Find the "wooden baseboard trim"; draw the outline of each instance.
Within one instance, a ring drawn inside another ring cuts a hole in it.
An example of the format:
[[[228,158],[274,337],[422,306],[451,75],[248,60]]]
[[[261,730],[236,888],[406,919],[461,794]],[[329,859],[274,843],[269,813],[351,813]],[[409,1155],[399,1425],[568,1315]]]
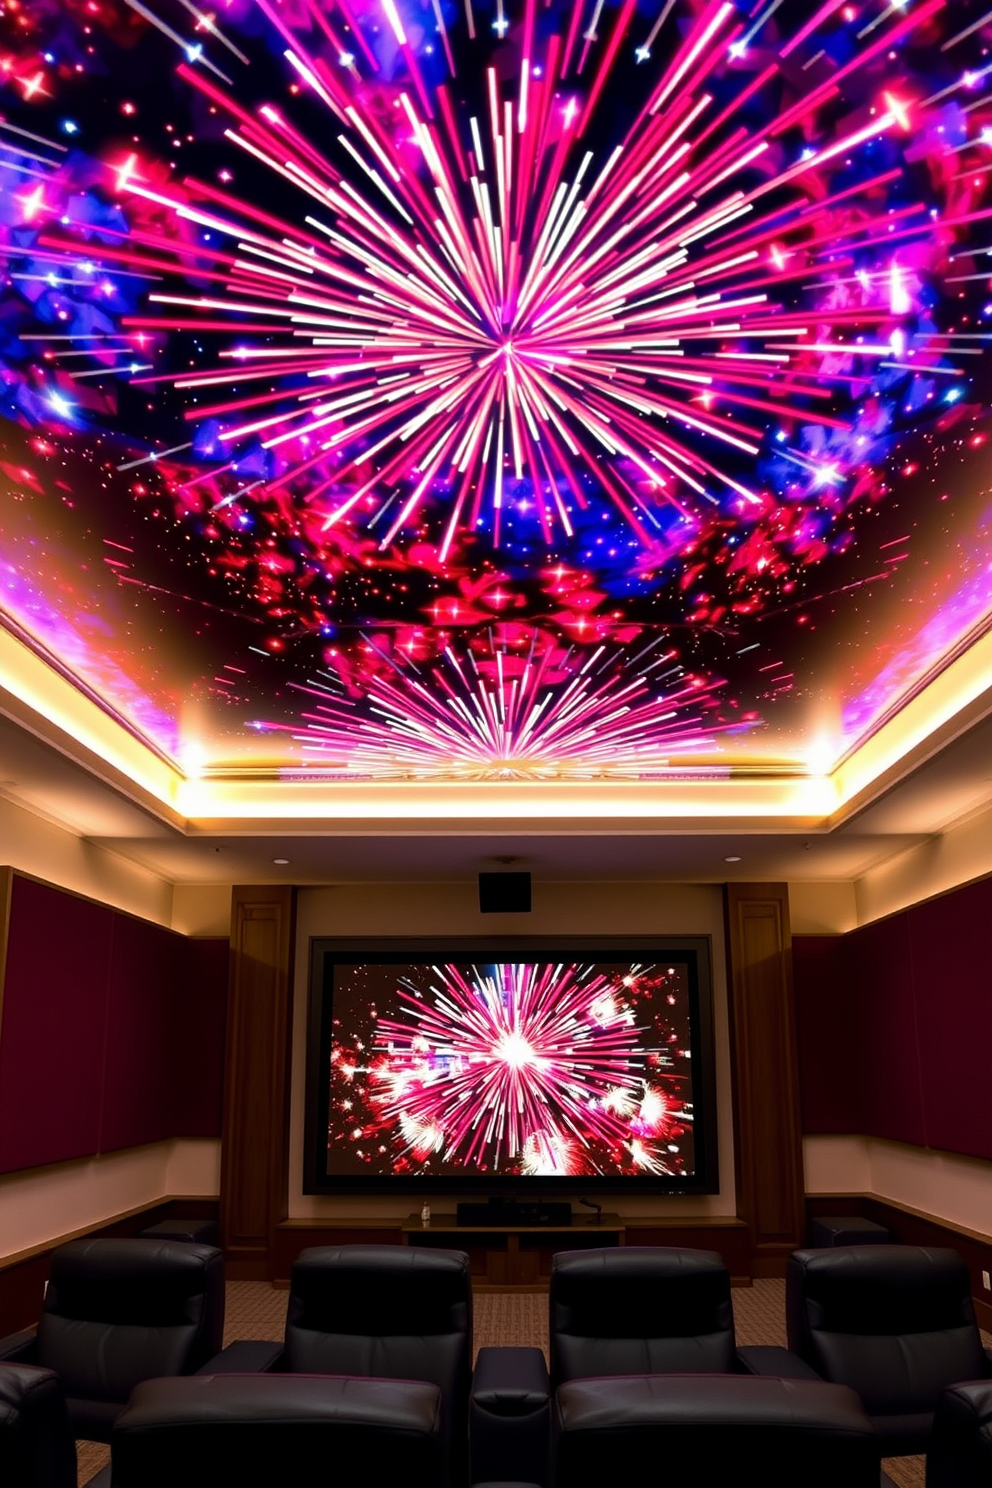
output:
[[[225,1275],[227,1281],[259,1281],[270,1282],[274,1286],[280,1289],[281,1283],[277,1280],[270,1280],[270,1264],[267,1257],[259,1260],[228,1260],[225,1265]],[[288,1279],[285,1283],[287,1289],[289,1284]]]
[[[19,1265],[73,1240],[96,1234],[166,1206],[183,1205],[219,1205],[219,1197],[168,1195],[155,1200],[114,1214],[94,1223],[60,1235],[23,1250],[0,1257],[0,1271]]]
[[[896,1242],[954,1249],[962,1256],[969,1268],[975,1313],[981,1327],[992,1332],[992,1294],[984,1289],[983,1273],[992,1273],[992,1236],[912,1207],[868,1193],[807,1195],[807,1219],[826,1214],[857,1214],[887,1227]]]
[[[106,1227],[122,1223],[156,1209],[163,1200],[150,1203],[119,1212],[92,1224],[67,1232],[28,1248],[0,1257],[0,1270],[6,1270],[20,1265],[71,1241],[96,1233]]]
[[[857,1194],[824,1194],[808,1193],[806,1197],[807,1211],[811,1212],[811,1206],[815,1206],[818,1213],[828,1213],[827,1206],[862,1202],[881,1205],[906,1216],[927,1222],[981,1244],[992,1246],[992,1234],[975,1230],[929,1212],[915,1208],[867,1191]]]

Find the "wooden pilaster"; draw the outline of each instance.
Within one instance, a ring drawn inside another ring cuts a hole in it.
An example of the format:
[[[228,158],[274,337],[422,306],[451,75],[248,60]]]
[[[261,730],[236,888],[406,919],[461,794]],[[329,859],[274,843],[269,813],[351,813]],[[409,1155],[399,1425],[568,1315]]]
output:
[[[725,888],[732,1056],[735,1091],[738,1214],[750,1228],[754,1275],[783,1275],[786,1258],[804,1240],[804,1190],[797,1052],[792,986],[788,892],[786,884],[727,884]]]
[[[221,1225],[230,1278],[237,1279],[271,1279],[274,1231],[287,1212],[287,1176],[295,889],[281,886],[235,886],[232,897],[231,963],[225,1069],[225,1089],[221,1176]]]

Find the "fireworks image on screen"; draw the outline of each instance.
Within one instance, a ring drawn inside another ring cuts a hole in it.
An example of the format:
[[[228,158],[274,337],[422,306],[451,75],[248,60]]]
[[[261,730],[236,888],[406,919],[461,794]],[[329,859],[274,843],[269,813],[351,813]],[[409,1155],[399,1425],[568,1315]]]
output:
[[[336,1003],[331,1066],[330,1170],[437,1174],[476,1173],[546,1176],[646,1173],[677,1176],[692,1172],[690,1057],[685,1031],[685,968],[633,964],[610,966],[551,963],[501,963],[489,965],[398,968],[385,1002],[372,1004],[371,1027],[363,1038],[348,1037]]]

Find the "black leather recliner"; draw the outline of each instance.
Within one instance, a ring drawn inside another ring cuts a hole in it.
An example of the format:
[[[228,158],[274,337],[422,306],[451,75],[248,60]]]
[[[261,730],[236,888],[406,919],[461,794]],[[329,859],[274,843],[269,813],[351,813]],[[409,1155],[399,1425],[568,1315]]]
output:
[[[225,1372],[264,1371],[345,1375],[384,1380],[422,1380],[439,1386],[442,1398],[442,1434],[447,1445],[452,1483],[466,1477],[468,1401],[472,1370],[472,1298],[468,1256],[459,1251],[382,1245],[356,1245],[304,1249],[293,1267],[284,1342],[282,1346],[249,1341],[229,1345],[214,1366]]]
[[[992,1380],[959,1384],[943,1392],[937,1403],[926,1465],[926,1488],[987,1488],[992,1482]]]
[[[880,1444],[853,1390],[816,1381],[719,1375],[652,1375],[579,1380],[563,1384],[555,1396],[556,1438],[555,1488],[603,1488],[604,1483],[663,1482],[671,1488],[711,1488],[712,1484],[746,1479],[768,1488],[829,1488],[879,1488]]]
[[[794,1252],[787,1267],[787,1321],[789,1346],[824,1379],[855,1388],[882,1441],[884,1457],[926,1452],[935,1408],[941,1392],[953,1384],[992,1376],[992,1362],[983,1350],[973,1308],[968,1267],[953,1250],[897,1245],[871,1245]]]
[[[470,1424],[473,1478],[517,1477],[543,1483],[548,1482],[552,1392],[568,1381],[592,1377],[651,1374],[736,1373],[818,1380],[818,1375],[785,1349],[774,1347],[736,1348],[728,1271],[718,1253],[666,1247],[620,1247],[558,1253],[553,1257],[550,1284],[550,1378],[538,1350],[500,1348],[480,1350],[472,1394]]]
[[[325,1488],[330,1482],[359,1483],[364,1488],[441,1488],[445,1460],[440,1427],[441,1393],[437,1386],[423,1382],[294,1375],[251,1374],[153,1380],[137,1386],[127,1409],[119,1417],[112,1434],[112,1479],[114,1488],[210,1488],[231,1482],[241,1488],[269,1488],[284,1483],[296,1488]]]
[[[729,1272],[716,1252],[662,1247],[626,1247],[563,1253],[553,1257],[550,1284],[550,1373],[552,1389],[574,1379],[624,1374],[744,1373],[816,1379],[816,1375],[781,1347],[736,1347]]]
[[[221,1349],[225,1303],[222,1254],[212,1247],[136,1239],[93,1239],[70,1242],[53,1252],[50,1278],[37,1333],[26,1332],[0,1340],[0,1360],[38,1365],[56,1372],[65,1394],[74,1436],[106,1442],[135,1385],[151,1377],[192,1374]]]
[[[50,1370],[14,1364],[0,1364],[0,1482],[7,1488],[76,1488],[77,1464],[75,1443],[63,1392],[56,1374]]]

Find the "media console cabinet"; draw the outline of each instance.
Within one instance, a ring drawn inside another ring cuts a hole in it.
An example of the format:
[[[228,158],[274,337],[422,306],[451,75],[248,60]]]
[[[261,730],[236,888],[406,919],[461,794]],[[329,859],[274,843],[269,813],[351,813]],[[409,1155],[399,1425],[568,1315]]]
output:
[[[627,1225],[616,1214],[604,1214],[598,1219],[575,1216],[569,1225],[535,1225],[502,1223],[480,1226],[459,1224],[454,1214],[433,1214],[426,1224],[418,1215],[411,1215],[402,1226],[403,1242],[410,1246],[433,1247],[464,1250],[469,1256],[476,1286],[546,1288],[552,1256],[557,1251],[623,1245]]]

